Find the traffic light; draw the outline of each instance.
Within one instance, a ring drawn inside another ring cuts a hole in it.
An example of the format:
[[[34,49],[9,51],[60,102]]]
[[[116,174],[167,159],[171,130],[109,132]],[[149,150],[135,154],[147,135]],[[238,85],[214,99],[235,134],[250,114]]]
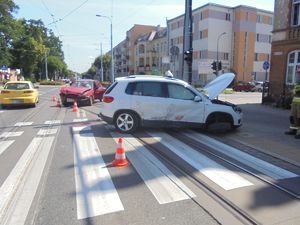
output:
[[[184,52],[184,60],[186,60],[188,62],[192,62],[192,60],[193,50],[191,49]]]
[[[218,71],[222,70],[222,64],[220,60],[218,63]]]
[[[212,61],[214,62],[210,65],[212,65],[211,69],[215,71],[217,70],[217,62],[216,61]]]

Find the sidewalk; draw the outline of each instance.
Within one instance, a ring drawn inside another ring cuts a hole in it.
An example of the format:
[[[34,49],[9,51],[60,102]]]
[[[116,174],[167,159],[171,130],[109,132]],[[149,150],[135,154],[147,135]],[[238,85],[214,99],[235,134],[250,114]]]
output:
[[[295,139],[293,135],[285,135],[284,133],[287,129],[288,131],[290,111],[261,104],[261,93],[236,93],[234,94],[226,94],[220,95],[219,99],[237,104],[243,109],[243,124],[236,132],[232,132],[224,135],[225,138],[229,138],[267,153],[289,161],[300,166],[300,139]]]

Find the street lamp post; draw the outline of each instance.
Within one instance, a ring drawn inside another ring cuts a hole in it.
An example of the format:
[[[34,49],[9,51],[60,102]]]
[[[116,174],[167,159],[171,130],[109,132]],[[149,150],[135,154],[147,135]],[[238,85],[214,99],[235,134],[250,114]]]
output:
[[[112,27],[112,18],[107,16],[99,15],[98,14],[95,16],[100,17],[107,18],[110,22],[110,32],[111,44],[110,42],[111,46],[111,81],[114,82],[114,64],[113,60],[114,62],[113,57],[113,42]]]
[[[218,56],[219,52],[218,53],[219,45],[219,41],[221,37],[222,36],[226,34],[226,32],[221,33],[218,37],[217,42],[217,63],[216,70],[216,74],[218,77],[219,67],[219,60]]]

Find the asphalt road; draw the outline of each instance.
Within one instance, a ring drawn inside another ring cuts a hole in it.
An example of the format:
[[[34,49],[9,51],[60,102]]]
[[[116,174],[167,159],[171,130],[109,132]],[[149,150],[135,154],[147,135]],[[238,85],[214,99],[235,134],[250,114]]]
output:
[[[99,102],[89,107],[80,107],[78,113],[73,112],[71,108],[56,108],[51,96],[58,95],[58,87],[40,87],[40,102],[37,108],[24,108],[0,109],[0,224],[89,224],[173,224],[250,224],[251,219],[262,224],[299,224],[298,214],[300,205],[296,197],[276,188],[274,183],[299,196],[300,192],[296,187],[299,183],[300,168],[296,166],[298,159],[292,156],[299,147],[299,143],[291,137],[282,135],[288,124],[288,111],[275,109],[259,104],[259,94],[241,95],[221,96],[219,97],[241,105],[244,112],[244,125],[235,132],[212,134],[204,131],[143,129],[133,136],[118,134],[113,127],[108,126],[97,117],[100,107]],[[119,136],[123,137],[123,144],[129,165],[123,168],[115,167],[109,164],[114,160]],[[270,184],[252,175],[263,176]],[[282,145],[289,154],[283,154]],[[209,153],[214,152],[219,158]],[[289,159],[294,165],[285,160]]]

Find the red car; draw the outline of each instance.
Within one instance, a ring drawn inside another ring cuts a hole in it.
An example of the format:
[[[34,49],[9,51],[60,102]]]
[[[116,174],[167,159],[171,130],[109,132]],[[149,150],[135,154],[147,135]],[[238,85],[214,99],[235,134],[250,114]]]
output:
[[[234,84],[233,90],[236,91],[242,92],[243,91],[248,92],[252,92],[254,87],[255,87],[252,83],[248,82],[238,82],[235,86]]]
[[[101,101],[104,93],[106,89],[101,85],[99,81],[95,80],[85,79],[81,79],[83,80],[78,80],[71,83],[70,86],[65,86],[60,89],[60,97],[63,105],[66,106],[75,101],[79,104],[85,104],[91,106],[93,103],[95,99],[99,99]]]

